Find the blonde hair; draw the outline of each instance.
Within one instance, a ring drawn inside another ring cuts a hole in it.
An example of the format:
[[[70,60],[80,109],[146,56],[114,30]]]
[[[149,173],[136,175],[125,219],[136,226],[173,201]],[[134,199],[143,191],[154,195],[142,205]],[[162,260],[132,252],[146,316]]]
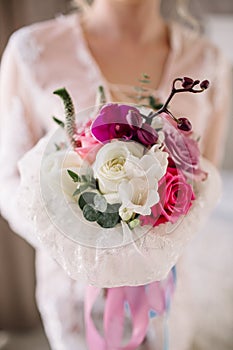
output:
[[[195,29],[199,31],[201,29],[199,21],[191,14],[189,6],[190,4],[190,0],[176,0],[176,10],[179,17],[181,21],[185,22],[183,23],[188,25],[193,29]]]
[[[175,20],[191,28],[192,29],[199,31],[200,29],[200,24],[196,18],[191,14],[189,6],[190,2],[190,0],[161,0],[161,12],[163,16],[166,20]],[[73,4],[75,8],[76,8],[83,13],[85,13],[90,7],[94,0],[72,0]]]

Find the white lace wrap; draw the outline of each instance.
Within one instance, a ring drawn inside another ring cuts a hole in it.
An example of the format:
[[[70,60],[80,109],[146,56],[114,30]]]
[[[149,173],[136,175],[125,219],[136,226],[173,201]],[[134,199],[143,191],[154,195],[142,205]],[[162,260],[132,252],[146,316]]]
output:
[[[215,206],[220,194],[221,184],[218,172],[207,160],[202,160],[202,168],[209,173],[207,180],[199,183],[195,189],[196,198],[187,216],[174,225],[168,223],[152,229],[148,228],[147,232],[138,230],[131,231],[119,225],[113,229],[103,229],[95,224],[90,224],[82,219],[82,214],[77,205],[75,210],[69,206],[62,191],[52,191],[40,175],[43,164],[43,154],[49,150],[48,139],[51,144],[51,135],[41,139],[37,145],[24,156],[19,164],[21,176],[21,184],[17,194],[19,207],[22,213],[34,228],[34,233],[54,259],[60,264],[70,277],[76,280],[82,280],[88,284],[108,288],[126,285],[133,286],[146,284],[156,280],[163,280],[170,270],[176,263],[184,248],[188,242],[198,231],[211,210]],[[45,189],[47,199],[45,203],[44,194]]]

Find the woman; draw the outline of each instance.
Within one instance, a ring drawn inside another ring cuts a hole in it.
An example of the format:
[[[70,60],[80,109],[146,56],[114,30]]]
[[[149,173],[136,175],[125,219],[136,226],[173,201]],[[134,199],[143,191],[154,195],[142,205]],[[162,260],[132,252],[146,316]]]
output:
[[[19,184],[17,162],[42,136],[54,127],[50,115],[62,115],[62,107],[59,100],[51,94],[55,89],[64,86],[69,90],[79,110],[94,105],[97,87],[103,84],[108,100],[121,101],[132,101],[133,86],[137,85],[137,81],[144,72],[150,76],[154,96],[163,100],[168,94],[172,80],[179,76],[190,76],[201,80],[207,78],[211,81],[212,87],[198,99],[191,94],[181,100],[178,96],[173,105],[174,113],[188,115],[192,121],[195,130],[201,137],[201,145],[203,154],[214,163],[218,163],[221,153],[228,102],[228,88],[229,68],[219,51],[204,39],[174,23],[167,24],[160,14],[160,0],[95,0],[82,17],[75,14],[24,28],[13,35],[4,54],[1,70],[1,129],[1,191],[0,198],[2,214],[8,219],[13,229],[30,242],[37,250],[37,300],[47,334],[53,349],[86,349],[82,335],[84,331],[82,318],[83,294],[84,287],[81,283],[71,280],[59,266],[46,254],[32,235],[32,229],[21,219],[14,202],[14,194]],[[188,299],[179,297],[182,284],[182,277],[175,298],[171,319],[172,349],[184,350],[189,348],[193,335],[189,317],[185,317],[190,311],[187,306]],[[153,341],[149,348],[156,349]],[[180,307],[181,299],[186,308]]]

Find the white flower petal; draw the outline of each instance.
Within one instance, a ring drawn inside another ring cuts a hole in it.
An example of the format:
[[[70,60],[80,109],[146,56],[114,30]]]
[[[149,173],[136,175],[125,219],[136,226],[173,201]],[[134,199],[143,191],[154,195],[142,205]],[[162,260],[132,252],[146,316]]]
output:
[[[104,196],[106,200],[109,204],[121,203],[121,201],[118,193],[108,193],[104,195]]]
[[[132,195],[133,195],[132,191],[132,187],[129,183],[129,181],[122,181],[118,189],[119,197],[123,205],[128,207],[128,205],[131,201]]]

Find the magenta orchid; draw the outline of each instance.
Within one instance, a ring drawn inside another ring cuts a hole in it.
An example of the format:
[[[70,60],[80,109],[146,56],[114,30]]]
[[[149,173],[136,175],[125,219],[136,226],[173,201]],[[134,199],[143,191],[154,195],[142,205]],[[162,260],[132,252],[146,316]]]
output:
[[[121,104],[107,104],[100,110],[99,114],[94,121],[91,127],[91,131],[95,138],[100,142],[105,143],[110,141],[114,139],[119,139],[127,141],[132,140],[140,143],[147,147],[155,144],[158,139],[158,135],[157,131],[148,124],[144,122],[143,117],[140,113],[138,109],[132,106]]]

